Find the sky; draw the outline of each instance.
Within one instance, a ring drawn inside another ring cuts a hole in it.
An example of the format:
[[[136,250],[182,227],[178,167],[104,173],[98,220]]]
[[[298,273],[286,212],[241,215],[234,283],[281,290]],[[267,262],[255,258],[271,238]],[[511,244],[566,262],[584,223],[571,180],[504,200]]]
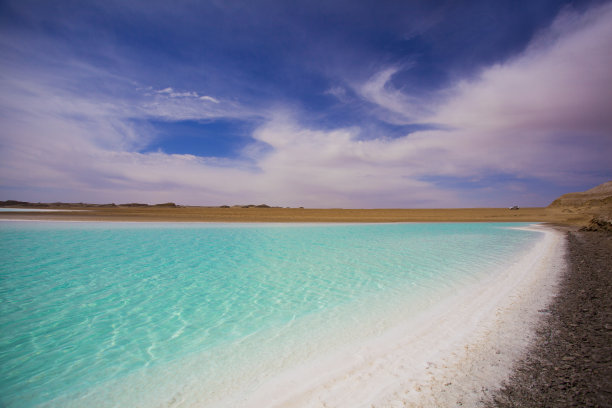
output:
[[[254,0],[162,1],[0,0],[0,198],[35,202],[150,203],[173,202],[184,205],[261,204],[318,208],[421,208],[544,206],[565,192],[582,191],[612,179],[612,1],[516,0],[512,1]]]

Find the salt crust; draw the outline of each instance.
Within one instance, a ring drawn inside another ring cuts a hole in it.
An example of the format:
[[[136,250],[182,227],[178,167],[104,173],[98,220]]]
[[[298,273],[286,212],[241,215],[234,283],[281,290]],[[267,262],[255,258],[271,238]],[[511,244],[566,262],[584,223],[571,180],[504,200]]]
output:
[[[353,343],[293,368],[286,369],[261,383],[257,380],[246,388],[234,383],[216,391],[208,389],[196,378],[178,378],[172,381],[174,369],[186,368],[187,372],[196,372],[190,365],[199,366],[203,361],[180,362],[180,367],[164,368],[164,375],[143,373],[116,383],[103,385],[76,395],[63,397],[51,402],[49,406],[211,407],[277,408],[306,407],[430,407],[477,406],[486,394],[497,389],[510,372],[512,365],[522,354],[533,337],[535,325],[555,294],[558,280],[565,267],[564,257],[565,247],[561,232],[539,225],[527,228],[543,233],[543,238],[505,270],[476,284],[466,287],[455,295],[373,338]],[[85,401],[94,401],[93,406]]]
[[[278,375],[244,398],[235,406],[254,407],[425,407],[479,406],[485,396],[496,390],[509,375],[514,362],[522,356],[534,335],[536,325],[555,294],[559,278],[565,267],[565,242],[562,233],[544,226],[535,225],[524,229],[539,231],[545,235],[529,252],[504,271],[491,278],[467,288],[428,312],[406,322],[381,336],[363,343],[349,346],[343,350]]]

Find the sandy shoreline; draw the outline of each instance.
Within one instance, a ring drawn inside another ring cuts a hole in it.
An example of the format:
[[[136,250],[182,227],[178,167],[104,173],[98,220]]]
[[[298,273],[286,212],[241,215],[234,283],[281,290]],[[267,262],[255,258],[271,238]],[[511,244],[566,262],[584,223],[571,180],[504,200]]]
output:
[[[414,319],[410,319],[379,337],[356,345],[350,345],[335,353],[315,359],[309,363],[282,373],[247,394],[211,406],[218,407],[318,407],[323,406],[346,407],[414,407],[477,406],[510,376],[512,365],[525,351],[541,318],[540,310],[546,307],[554,295],[559,276],[564,267],[563,257],[565,249],[562,233],[547,227],[534,226],[546,234],[535,247],[501,273],[467,288],[460,293]]]

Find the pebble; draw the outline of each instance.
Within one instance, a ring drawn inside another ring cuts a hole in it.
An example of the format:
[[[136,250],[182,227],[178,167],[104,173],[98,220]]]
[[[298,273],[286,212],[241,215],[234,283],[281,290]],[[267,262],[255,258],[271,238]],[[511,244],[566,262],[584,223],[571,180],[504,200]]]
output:
[[[515,370],[509,381],[496,393],[482,404],[488,407],[593,407],[612,408],[612,232],[568,232],[567,273],[560,285],[559,294],[542,316],[543,322],[537,334],[537,338],[527,356],[515,366]]]

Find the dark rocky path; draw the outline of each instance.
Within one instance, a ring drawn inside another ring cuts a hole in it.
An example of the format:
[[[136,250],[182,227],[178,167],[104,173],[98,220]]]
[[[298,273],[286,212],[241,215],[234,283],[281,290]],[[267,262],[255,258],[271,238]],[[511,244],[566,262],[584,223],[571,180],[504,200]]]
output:
[[[549,309],[541,312],[546,314],[538,331],[537,340],[525,358],[518,363],[510,380],[485,406],[494,407],[612,407],[612,233],[583,231],[568,233],[568,269],[559,289],[559,294]]]

